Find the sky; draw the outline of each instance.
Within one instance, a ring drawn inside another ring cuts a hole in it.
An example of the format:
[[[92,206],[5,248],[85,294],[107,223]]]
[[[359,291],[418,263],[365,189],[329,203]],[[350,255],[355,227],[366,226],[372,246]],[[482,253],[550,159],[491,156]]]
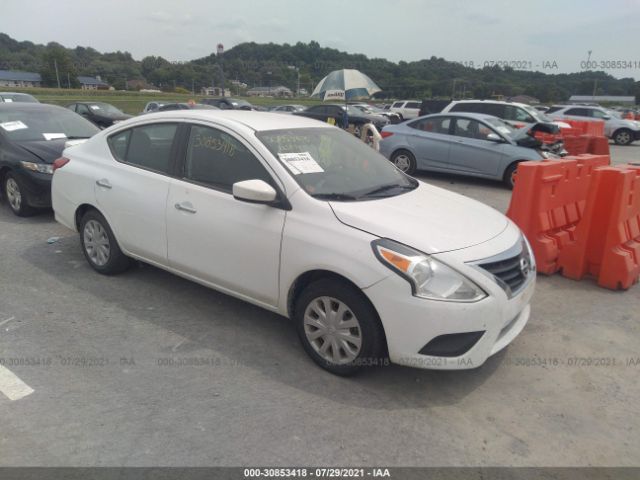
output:
[[[640,78],[640,0],[537,0],[517,1],[495,0],[367,0],[265,0],[109,0],[98,2],[70,0],[2,0],[0,31],[16,39],[45,44],[53,40],[67,47],[90,46],[102,52],[121,50],[129,52],[138,60],[148,55],[161,56],[171,61],[185,61],[209,55],[220,42],[228,49],[242,42],[275,43],[318,42],[323,46],[393,61],[413,61],[435,56],[476,66],[505,61],[515,67],[551,73],[576,72],[586,68],[586,61],[595,62],[591,69],[604,70],[618,78],[627,77]]]

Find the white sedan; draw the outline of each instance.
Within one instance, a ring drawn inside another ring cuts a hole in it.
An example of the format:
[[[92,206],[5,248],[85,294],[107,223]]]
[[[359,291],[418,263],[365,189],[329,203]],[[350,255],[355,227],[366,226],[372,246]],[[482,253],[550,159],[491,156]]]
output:
[[[336,374],[349,375],[364,367],[392,362],[421,368],[458,369],[477,367],[512,341],[528,321],[535,280],[535,264],[531,249],[518,228],[502,214],[480,203],[408,177],[370,147],[337,128],[297,116],[240,111],[179,111],[132,118],[99,133],[83,144],[68,148],[54,166],[52,201],[57,221],[79,232],[83,252],[90,266],[103,275],[125,271],[135,258],[295,320],[304,350],[322,367]]]

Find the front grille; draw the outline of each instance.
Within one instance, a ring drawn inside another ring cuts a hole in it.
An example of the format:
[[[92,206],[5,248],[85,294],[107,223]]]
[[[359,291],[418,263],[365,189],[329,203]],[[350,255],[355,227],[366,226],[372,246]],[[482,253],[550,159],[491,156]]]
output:
[[[488,273],[507,293],[511,297],[518,293],[527,282],[528,278],[535,272],[535,265],[524,240],[508,251],[500,255],[477,262],[476,266]]]

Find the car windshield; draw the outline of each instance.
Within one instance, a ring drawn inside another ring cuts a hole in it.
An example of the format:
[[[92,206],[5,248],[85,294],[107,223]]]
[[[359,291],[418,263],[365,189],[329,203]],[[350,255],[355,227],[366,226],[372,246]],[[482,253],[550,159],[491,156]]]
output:
[[[121,116],[125,114],[122,111],[115,107],[109,104],[105,103],[92,103],[87,105],[94,113],[105,116],[110,117]]]
[[[488,117],[484,119],[488,124],[494,127],[497,131],[504,135],[511,135],[518,130],[512,127],[501,119],[494,117]]]
[[[331,200],[348,201],[367,199],[398,195],[418,187],[417,181],[401,172],[380,154],[349,134],[339,129],[331,128],[301,128],[299,129],[273,130],[256,133],[257,137],[287,168],[292,176],[307,193],[315,198]]]
[[[4,93],[0,95],[0,97],[3,101],[8,103],[13,102],[20,103],[18,102],[27,103],[39,103],[36,99],[30,95],[26,94],[11,94]]]
[[[528,105],[524,105],[523,108],[533,117],[536,122],[551,122],[552,120],[542,112]]]
[[[30,110],[0,109],[0,127],[5,135],[12,141],[24,141],[53,140],[63,138],[88,138],[100,131],[97,127],[77,114],[65,109],[38,109]]]

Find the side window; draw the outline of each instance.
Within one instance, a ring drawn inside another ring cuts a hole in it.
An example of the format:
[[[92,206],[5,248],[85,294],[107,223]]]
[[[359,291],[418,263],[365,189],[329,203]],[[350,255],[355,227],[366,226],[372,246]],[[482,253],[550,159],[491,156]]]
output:
[[[592,117],[600,119],[605,119],[608,115],[600,110],[592,109],[590,112]]]
[[[233,184],[240,181],[255,179],[259,179],[273,185],[273,181],[266,170],[247,148],[233,137],[221,131],[212,128],[192,125],[190,131],[185,163],[184,178],[231,193]]]
[[[308,109],[309,112],[316,114],[321,114],[325,113],[326,109],[326,107],[322,106],[313,106]]]
[[[79,114],[83,115],[87,115],[90,113],[89,110],[87,106],[83,104],[77,104],[76,107],[76,112]]]
[[[170,158],[173,142],[178,124],[168,123],[154,124],[137,127],[110,137],[109,144],[115,157],[119,160],[140,167],[163,173],[169,173],[170,167]]]
[[[339,118],[343,116],[343,111],[340,107],[332,106],[331,107],[327,107],[327,114],[330,116]]]
[[[440,117],[436,118],[432,118],[424,119],[409,124],[410,127],[425,132],[430,133],[445,134],[449,134],[450,121],[451,121],[449,117]]]
[[[582,116],[588,117],[589,113],[587,109],[581,108],[572,108],[565,111],[566,116],[567,115]]]
[[[395,102],[392,106],[391,108],[402,108],[402,107],[404,103],[405,102]]]
[[[475,111],[471,108],[473,104],[468,104],[456,103],[458,104],[454,104],[450,110],[450,111],[454,112],[465,111],[470,112]]]
[[[404,108],[418,109],[422,106],[421,105],[419,102],[407,102],[406,107]]]
[[[131,130],[126,130],[108,138],[108,143],[111,149],[112,153],[116,158],[116,159],[121,161],[125,161],[125,157],[131,133]]]
[[[481,140],[486,140],[488,135],[493,131],[486,126],[475,120],[469,119],[457,118],[455,123],[454,132],[455,136]]]
[[[493,103],[489,103],[485,105],[485,108],[480,112],[485,114],[490,115],[500,118],[505,118],[506,113],[505,112],[505,106],[500,104]]]

